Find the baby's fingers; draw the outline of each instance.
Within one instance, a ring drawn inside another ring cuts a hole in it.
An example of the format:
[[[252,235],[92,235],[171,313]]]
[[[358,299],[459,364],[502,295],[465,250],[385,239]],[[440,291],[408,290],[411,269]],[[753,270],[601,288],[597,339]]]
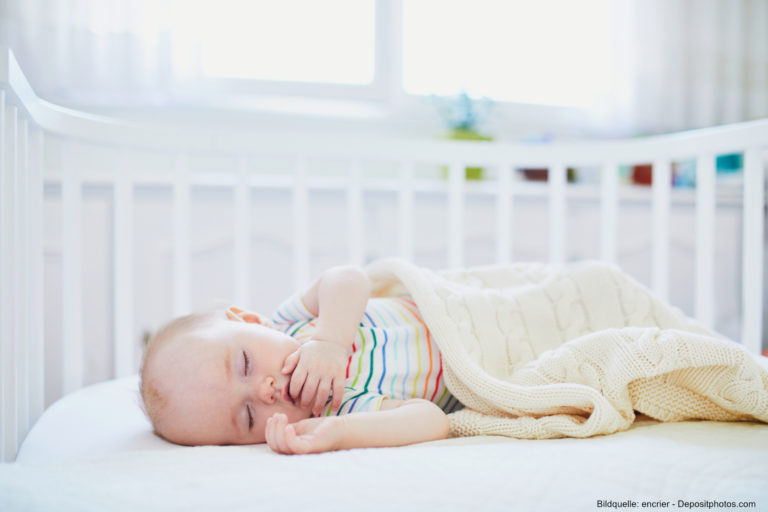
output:
[[[266,442],[271,449],[276,452],[280,454],[280,447],[277,441],[275,425],[275,415],[272,415],[267,421],[265,428],[265,438]]]
[[[318,378],[313,374],[308,375],[301,393],[301,397],[300,404],[302,408],[307,408],[311,407],[317,389],[318,383]]]
[[[329,379],[323,379],[318,386],[317,391],[315,402],[313,409],[313,414],[316,416],[320,416],[324,408],[329,396],[330,392],[331,384]]]
[[[269,443],[270,447],[275,451],[282,454],[291,453],[291,451],[285,439],[285,428],[287,424],[287,417],[283,414],[274,414],[268,421],[268,428],[271,428],[272,432],[272,442]]]
[[[300,355],[298,350],[288,356],[285,361],[283,367],[281,371],[284,374],[289,374],[294,371],[298,363]]]
[[[343,398],[344,388],[344,384],[345,380],[337,378],[333,382],[333,395],[331,405],[332,410],[337,411],[341,407]]]
[[[303,387],[307,378],[307,373],[305,369],[301,367],[292,374],[290,381],[289,394],[296,402],[301,396]]]

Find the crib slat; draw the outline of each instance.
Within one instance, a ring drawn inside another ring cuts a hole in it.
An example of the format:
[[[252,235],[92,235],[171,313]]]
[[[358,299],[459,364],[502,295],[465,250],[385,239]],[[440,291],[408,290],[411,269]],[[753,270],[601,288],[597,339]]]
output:
[[[174,317],[190,313],[190,287],[189,218],[190,189],[189,180],[189,155],[181,154],[176,157],[175,169],[176,179],[174,184],[173,207],[174,240],[173,265],[173,273],[174,277],[173,288],[174,306],[173,304]]]
[[[116,378],[123,377],[134,373],[136,360],[134,336],[134,314],[133,261],[134,248],[133,229],[134,204],[133,197],[133,184],[130,178],[131,169],[127,166],[128,160],[127,150],[122,150],[121,160],[122,165],[118,166],[114,179],[114,206],[115,212],[113,220],[114,244],[113,250],[114,258],[114,310],[113,335],[114,345],[113,370]]]
[[[743,252],[742,297],[742,342],[749,351],[756,354],[760,353],[762,347],[763,263],[763,237],[764,229],[765,181],[764,156],[762,150],[752,149],[744,152]]]
[[[412,262],[414,254],[413,245],[413,218],[414,207],[413,178],[413,163],[409,161],[401,163],[401,185],[399,189],[398,206],[398,212],[399,216],[398,225],[398,252],[401,257]]]
[[[9,345],[11,338],[9,331],[11,319],[10,308],[10,301],[7,297],[7,288],[0,285],[0,463],[12,460],[7,453],[7,434],[10,412],[6,395],[10,390],[6,382],[10,367],[9,360]],[[6,130],[5,125],[5,91],[0,89],[0,282],[8,282],[9,270],[9,259],[6,254],[11,245],[9,238],[9,231],[6,227],[6,216],[9,208],[6,196],[6,169],[5,160],[6,156],[5,145]]]
[[[696,167],[696,255],[695,278],[695,314],[697,319],[708,328],[714,328],[714,261],[715,253],[714,234],[715,212],[715,155],[702,155],[697,158]]]
[[[666,160],[658,160],[653,163],[652,180],[652,214],[653,236],[652,259],[652,288],[659,298],[666,301],[668,297],[669,261],[669,230],[668,226],[670,209],[670,162]]]
[[[601,195],[600,212],[601,220],[600,224],[601,230],[601,259],[607,262],[614,263],[617,261],[616,248],[617,244],[618,212],[618,165],[614,162],[608,162],[603,164],[601,181]]]
[[[562,163],[556,163],[548,166],[548,200],[549,222],[549,262],[555,264],[563,263],[565,260],[565,240],[566,200],[565,196],[566,176],[566,169]]]
[[[82,185],[71,141],[64,141],[62,152],[62,167],[61,171],[62,189],[62,307],[63,322],[62,343],[62,394],[66,394],[83,386],[83,355],[82,284]]]
[[[510,260],[511,235],[510,220],[512,205],[510,170],[509,166],[501,162],[498,166],[498,187],[496,201],[496,260],[498,264],[508,263]]]
[[[304,156],[297,156],[294,161],[293,213],[294,271],[294,284],[297,290],[305,286],[309,281],[309,255],[310,251],[308,233],[308,198],[306,160]]]
[[[236,164],[236,183],[234,191],[234,220],[232,224],[234,228],[234,271],[233,275],[234,283],[234,296],[236,303],[242,307],[247,307],[251,305],[250,290],[251,283],[250,260],[251,216],[250,189],[245,157],[238,157]]]
[[[449,172],[448,209],[448,265],[452,268],[458,268],[463,266],[464,225],[463,224],[465,203],[464,196],[465,168],[463,164],[458,162],[454,162],[450,165]]]
[[[30,294],[30,309],[29,355],[31,364],[29,371],[29,424],[33,426],[44,410],[45,371],[44,326],[44,306],[43,275],[44,268],[43,239],[43,158],[44,136],[42,130],[35,128],[30,133],[30,150],[29,173],[30,179],[29,214],[30,252],[29,256],[30,274],[29,290]]]
[[[28,121],[20,117],[16,124],[16,141],[14,175],[15,194],[14,221],[14,259],[16,260],[14,274],[14,301],[17,306],[14,337],[16,345],[15,354],[16,397],[17,415],[17,447],[21,444],[29,428],[29,372],[28,331],[30,320],[29,287],[29,241],[27,220],[29,191],[28,182]]]
[[[13,239],[14,235],[13,224],[14,197],[13,192],[15,136],[15,115],[12,107],[5,104],[5,91],[0,91],[0,242],[0,279],[3,284],[0,288],[0,368],[0,406],[0,461],[11,461],[15,458],[17,449],[16,399],[14,362],[15,363],[14,325],[16,318],[13,290]]]
[[[360,162],[354,161],[350,163],[349,172],[349,181],[347,191],[347,213],[348,259],[350,264],[362,266],[364,263],[364,248],[365,244],[363,223],[364,219],[363,200],[361,182],[361,177]]]

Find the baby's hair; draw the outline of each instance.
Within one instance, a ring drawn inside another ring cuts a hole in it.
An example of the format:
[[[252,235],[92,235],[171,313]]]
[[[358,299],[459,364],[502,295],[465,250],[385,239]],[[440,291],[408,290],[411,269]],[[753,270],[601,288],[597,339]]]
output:
[[[157,428],[158,422],[167,405],[167,400],[158,389],[154,378],[149,376],[151,363],[158,350],[173,340],[197,328],[205,325],[215,318],[225,318],[223,311],[207,311],[193,313],[173,319],[159,329],[154,336],[150,336],[145,346],[139,373],[140,374],[139,389],[143,411],[152,424],[156,434],[163,437]]]

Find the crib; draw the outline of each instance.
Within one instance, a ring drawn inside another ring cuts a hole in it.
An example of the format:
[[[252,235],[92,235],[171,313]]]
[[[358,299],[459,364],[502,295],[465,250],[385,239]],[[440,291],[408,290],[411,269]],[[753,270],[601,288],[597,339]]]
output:
[[[690,218],[684,229],[692,240],[692,315],[709,327],[718,328],[717,299],[729,285],[738,295],[733,305],[737,321],[733,332],[752,353],[763,350],[765,169],[768,148],[768,120],[647,138],[538,145],[253,132],[247,128],[147,126],[63,109],[36,96],[10,50],[0,49],[0,353],[2,355],[0,461],[13,461],[24,438],[50,402],[96,381],[136,374],[146,325],[136,313],[155,278],[145,265],[137,263],[143,254],[152,254],[154,242],[140,239],[136,223],[140,197],[148,188],[161,189],[165,204],[157,221],[164,222],[167,214],[170,234],[164,244],[170,290],[157,293],[169,306],[160,316],[179,315],[201,306],[190,299],[206,271],[204,264],[193,261],[195,227],[202,222],[192,209],[198,195],[209,189],[231,211],[229,220],[219,219],[219,225],[229,225],[224,243],[219,239],[208,242],[225,246],[231,268],[221,294],[241,304],[265,304],[305,283],[327,262],[363,264],[387,253],[430,265],[452,267],[501,262],[533,256],[557,264],[585,255],[573,252],[581,228],[572,209],[580,200],[595,206],[588,221],[594,232],[586,256],[620,264],[619,241],[625,234],[620,212],[628,205],[640,209],[649,233],[642,250],[649,254],[649,275],[643,278],[658,296],[675,302],[671,285],[678,270],[670,262],[674,250],[672,210],[684,204]],[[109,287],[97,311],[86,305],[94,261],[83,247],[92,234],[83,222],[98,218],[105,251],[101,259]],[[731,153],[743,154],[743,182],[726,197],[718,191],[716,156]],[[734,220],[725,230],[735,237],[728,283],[716,278],[721,266],[716,228],[719,207],[727,209]],[[629,187],[620,183],[620,169],[625,165],[652,163],[653,180],[650,187]],[[673,164],[683,160],[695,160],[696,187],[684,191],[671,186]],[[286,219],[278,243],[268,237],[266,243],[253,239],[257,217],[281,217]],[[251,263],[274,242],[283,249],[270,262],[279,266],[277,284]],[[107,331],[97,333],[101,348],[86,346],[91,313],[106,317]],[[318,249],[312,234],[318,225],[333,225],[333,250]],[[568,168],[595,168],[597,180],[578,186],[568,183]],[[533,224],[545,253],[525,253],[526,237],[533,236],[518,224]],[[529,182],[519,178],[518,168],[548,169],[547,182]],[[481,181],[467,180],[465,166],[482,166],[490,176]],[[371,206],[380,200],[378,229],[368,227]],[[94,351],[108,364],[87,376]],[[106,206],[93,211],[86,200],[95,190]],[[330,162],[335,172],[321,176],[316,162]],[[423,249],[425,237],[440,235],[436,248]],[[51,220],[61,224],[58,244],[50,233]],[[53,321],[45,306],[51,302],[61,310]],[[428,216],[419,210],[422,201],[434,201]],[[528,204],[536,210],[525,219],[517,215]],[[60,269],[52,273],[50,260],[53,253]],[[425,165],[438,172],[424,176]],[[319,196],[322,208],[311,208]],[[371,168],[387,167],[377,175]]]

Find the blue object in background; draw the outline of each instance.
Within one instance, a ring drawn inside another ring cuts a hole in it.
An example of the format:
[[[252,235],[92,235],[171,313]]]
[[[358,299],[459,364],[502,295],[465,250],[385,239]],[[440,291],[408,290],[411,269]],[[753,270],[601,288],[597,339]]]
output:
[[[674,164],[673,169],[673,185],[677,187],[695,187],[696,183],[696,164],[695,160],[685,160]]]
[[[732,154],[720,155],[716,157],[716,167],[717,173],[732,173],[739,172],[742,168],[742,154],[736,153]]]
[[[673,185],[677,187],[696,187],[696,165],[695,160],[685,160],[673,164]],[[732,175],[741,171],[743,160],[742,154],[738,153],[721,155],[716,157],[716,169],[718,174],[723,175]]]

